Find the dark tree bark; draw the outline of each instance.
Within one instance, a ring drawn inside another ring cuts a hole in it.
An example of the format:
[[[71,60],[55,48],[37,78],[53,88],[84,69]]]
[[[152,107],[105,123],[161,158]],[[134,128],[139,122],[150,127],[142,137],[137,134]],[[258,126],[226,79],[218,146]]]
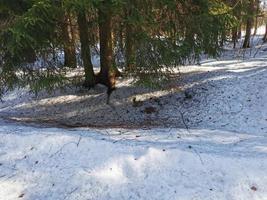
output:
[[[246,32],[244,41],[243,46],[243,48],[250,48],[250,41],[251,35],[251,31],[253,24],[253,19],[249,17],[247,20],[246,25]]]
[[[232,29],[232,36],[233,48],[236,48],[236,44],[238,40],[238,34],[237,27],[236,27]]]
[[[96,83],[95,78],[95,76],[92,63],[91,60],[91,54],[89,37],[88,32],[88,26],[85,12],[84,11],[80,11],[78,14],[77,19],[79,32],[81,47],[81,58],[82,58],[85,75],[85,81],[84,86],[88,87],[89,88],[93,87]]]
[[[267,42],[267,23],[265,26],[265,33],[263,38],[263,42]]]
[[[69,67],[75,68],[77,67],[76,52],[75,47],[75,43],[72,32],[71,31],[71,25],[70,18],[67,13],[64,16],[63,22],[61,27],[62,29],[62,33],[64,49],[64,66]]]
[[[239,38],[240,40],[241,36],[241,19],[240,17],[241,13],[241,9],[239,8],[235,8],[233,11],[234,16],[237,18],[238,22],[238,23],[232,30],[232,36],[233,48],[236,48],[236,44],[237,44]],[[234,0],[236,1],[233,1],[233,6],[237,5],[238,2],[239,4],[238,0]]]
[[[253,20],[254,6],[254,2],[255,4],[254,0],[251,0],[248,6],[248,11],[247,13],[248,15],[246,23],[246,33],[243,45],[243,48],[248,48],[250,47],[251,31],[251,30],[253,26]]]
[[[253,35],[255,36],[257,34],[258,24],[258,15],[260,11],[260,1],[259,0],[255,0],[256,14],[255,18],[254,31]]]
[[[254,31],[253,35],[255,36],[257,34],[258,24],[258,17],[256,15],[255,20]]]
[[[126,49],[125,53],[126,57],[126,71],[131,72],[134,70],[136,62],[135,44],[134,30],[133,25],[128,22],[129,20],[126,23],[126,30],[125,35],[126,33],[125,42],[125,47]],[[129,18],[132,16],[132,11],[133,13],[131,6],[130,8],[126,8],[126,17]]]
[[[106,86],[107,86],[108,90],[107,92],[108,96],[107,103],[109,103],[109,99],[110,95],[115,88],[116,73],[116,69],[113,65],[113,54],[112,33],[112,14],[110,4],[111,4],[110,0],[104,0],[101,4],[98,14],[99,14],[99,27],[100,49],[100,65],[101,67],[100,72],[97,77],[97,82]]]

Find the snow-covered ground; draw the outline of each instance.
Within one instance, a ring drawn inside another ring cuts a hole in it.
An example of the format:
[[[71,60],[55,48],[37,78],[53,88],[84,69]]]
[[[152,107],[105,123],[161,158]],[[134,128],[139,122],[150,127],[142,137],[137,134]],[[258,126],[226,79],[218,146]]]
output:
[[[133,86],[127,80],[118,82],[118,90],[112,95],[111,106],[105,104],[105,95],[101,93],[104,89],[100,88],[84,93],[78,94],[74,90],[58,92],[51,96],[44,94],[35,99],[25,90],[17,90],[6,95],[0,107],[0,200],[13,200],[17,199],[34,200],[129,200],[247,200],[267,200],[267,55],[267,46],[255,43],[256,49],[244,51],[227,49],[220,60],[204,59],[200,66],[188,66],[180,68],[183,78],[172,82],[166,90],[151,90]],[[42,123],[66,126],[92,126],[89,128],[50,128],[7,121],[8,118],[16,121]],[[118,126],[127,128],[103,128],[108,126]],[[102,129],[92,128],[101,125]]]
[[[123,127],[127,128],[163,126],[177,128],[198,128],[219,129],[238,132],[255,133],[267,133],[267,127],[266,123],[267,115],[267,92],[266,88],[267,82],[267,54],[266,45],[259,50],[256,58],[242,59],[244,53],[249,54],[250,50],[240,53],[230,50],[225,52],[226,57],[219,60],[204,60],[200,66],[189,66],[181,67],[182,78],[174,79],[164,90],[154,89],[149,89],[131,85],[129,80],[124,80],[118,82],[118,89],[111,95],[111,105],[106,105],[106,99],[105,88],[100,86],[93,90],[80,92],[72,88],[63,92],[59,91],[52,95],[44,94],[36,98],[33,97],[23,90],[12,92],[5,96],[4,102],[0,104],[0,116],[6,119],[10,119],[18,121],[44,123],[67,127]],[[228,55],[232,55],[231,59]]]
[[[130,131],[118,129],[102,130],[68,130],[52,128],[35,128],[2,123],[0,131],[0,200],[22,199],[31,200],[62,200],[66,199],[93,200],[118,200],[122,199],[163,200],[245,200],[262,200],[267,199],[267,139],[265,135],[255,136],[246,134],[212,130],[199,130],[165,129],[141,130]]]

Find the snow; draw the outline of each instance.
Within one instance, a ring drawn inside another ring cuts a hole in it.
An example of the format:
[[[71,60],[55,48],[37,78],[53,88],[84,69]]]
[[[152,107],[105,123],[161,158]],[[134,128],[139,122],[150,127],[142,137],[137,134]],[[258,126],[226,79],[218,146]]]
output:
[[[23,194],[23,199],[35,200],[62,199],[154,199],[180,199],[184,200],[199,199],[235,200],[252,199],[267,200],[267,178],[266,174],[267,160],[266,137],[213,130],[190,130],[190,134],[187,130],[179,129],[125,130],[121,129],[93,130],[87,130],[77,129],[69,130],[54,128],[36,128],[3,123],[0,132],[0,200],[14,200]]]
[[[118,200],[122,199],[167,200],[267,200],[267,70],[266,46],[258,43],[260,36],[256,36],[253,41],[255,48],[244,51],[231,49],[231,44],[227,46],[221,58],[217,60],[207,58],[202,61],[200,66],[189,66],[181,67],[182,78],[171,83],[166,90],[145,89],[131,84],[132,80],[119,80],[118,88],[111,97],[111,106],[105,104],[104,88],[100,87],[88,92],[78,92],[74,89],[63,91],[56,91],[54,95],[40,94],[37,98],[27,93],[27,89],[19,89],[6,95],[0,105],[0,200],[24,199],[29,200]],[[151,107],[157,109],[155,113],[144,113],[145,109]],[[138,106],[133,106],[132,97],[136,98]],[[100,121],[104,125],[98,127]],[[54,124],[59,128],[51,128]],[[27,125],[26,122],[35,122]]]
[[[150,89],[133,85],[131,79],[126,80],[124,79],[118,81],[117,86],[118,89],[111,95],[111,105],[106,105],[106,87],[97,86],[95,89],[89,91],[74,87],[68,88],[64,91],[55,91],[53,94],[41,93],[36,97],[33,95],[28,95],[27,90],[19,90],[11,92],[4,97],[4,103],[0,103],[0,116],[5,119],[13,120],[21,122],[34,122],[51,125],[51,124],[62,127],[97,127],[101,128],[110,127],[121,127],[128,128],[149,127],[196,128],[226,130],[236,132],[252,133],[254,134],[267,132],[266,118],[267,118],[267,98],[265,86],[267,83],[267,69],[266,64],[267,58],[266,53],[267,45],[262,43],[262,35],[256,35],[251,42],[254,48],[245,50],[241,49],[232,49],[232,44],[226,45],[222,55],[218,60],[203,57],[201,65],[180,67],[180,71],[183,77],[176,77],[161,89]],[[81,74],[83,69],[79,68],[73,72]],[[145,112],[148,108],[153,108],[154,112],[150,113]],[[186,98],[185,94],[189,94],[192,98]],[[137,102],[137,106],[134,106],[134,98]],[[261,33],[263,28],[257,29]],[[241,46],[242,41],[237,45]]]
[[[132,86],[130,80],[123,80],[118,82],[118,89],[111,95],[111,105],[106,105],[106,101],[105,88],[99,86],[94,90],[82,92],[70,89],[64,92],[59,91],[52,95],[41,95],[36,98],[30,96],[24,91],[17,91],[16,94],[12,93],[8,94],[4,99],[4,103],[0,104],[0,113],[2,117],[19,121],[35,122],[42,123],[52,122],[61,126],[75,127],[79,126],[114,127],[129,127],[133,128],[143,126],[163,126],[181,128],[185,128],[181,113],[188,127],[193,128],[206,128],[219,129],[238,132],[253,133],[267,133],[267,127],[266,123],[267,115],[267,93],[266,89],[267,81],[267,76],[266,57],[265,52],[260,51],[258,57],[242,60],[237,58],[216,60],[206,60],[199,66],[189,66],[181,67],[180,71],[183,75],[183,79],[176,79],[165,90],[153,89]],[[156,112],[148,115],[144,110],[150,107],[154,107]],[[133,100],[135,97],[141,106],[133,106]],[[192,99],[185,98],[185,90],[191,95]]]

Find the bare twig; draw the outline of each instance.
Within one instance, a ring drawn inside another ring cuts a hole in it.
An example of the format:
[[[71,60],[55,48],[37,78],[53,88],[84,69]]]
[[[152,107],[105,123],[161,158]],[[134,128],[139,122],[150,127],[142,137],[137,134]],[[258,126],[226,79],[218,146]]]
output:
[[[190,134],[189,128],[185,121],[184,116],[184,112],[183,114],[180,110],[179,112],[181,116],[182,120],[182,121],[185,127]]]
[[[198,156],[202,165],[204,165],[204,162],[202,158],[198,152],[193,148],[192,148],[194,151]]]
[[[80,188],[78,187],[75,188],[69,192],[67,194],[64,198],[65,199],[70,195],[72,194]]]
[[[77,147],[78,147],[82,138],[80,135],[78,142],[77,143]]]

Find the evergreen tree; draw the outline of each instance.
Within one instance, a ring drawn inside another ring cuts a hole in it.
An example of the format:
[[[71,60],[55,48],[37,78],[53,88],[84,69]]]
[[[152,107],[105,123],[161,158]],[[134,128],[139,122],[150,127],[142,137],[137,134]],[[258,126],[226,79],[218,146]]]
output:
[[[61,0],[57,1],[47,0],[23,0],[18,4],[13,0],[2,0],[0,4],[2,29],[0,33],[1,88],[10,89],[14,86],[35,85],[33,90],[50,89],[64,85],[68,79],[64,76],[64,68],[57,59],[58,52],[64,52],[65,60],[63,66],[68,67],[77,67],[77,49],[81,51],[81,58],[84,71],[84,86],[90,88],[99,83],[108,86],[108,96],[115,88],[115,79],[119,73],[115,57],[117,52],[121,52],[124,57],[120,59],[125,61],[125,69],[140,80],[162,81],[172,68],[190,62],[198,61],[201,54],[205,53],[212,56],[217,56],[221,49],[220,42],[225,40],[229,32],[233,27],[235,19],[231,10],[233,5],[226,2],[209,0],[188,1],[180,0],[87,0]],[[91,59],[92,49],[100,44],[100,72],[95,74]],[[41,59],[45,61],[42,70],[35,67],[34,62]],[[152,83],[156,85],[157,81]]]
[[[255,11],[255,2],[257,1],[253,0],[248,0],[250,1],[246,2],[246,11],[247,9],[246,16],[246,32],[244,41],[243,46],[243,48],[249,48],[250,46],[251,33],[253,26]]]

